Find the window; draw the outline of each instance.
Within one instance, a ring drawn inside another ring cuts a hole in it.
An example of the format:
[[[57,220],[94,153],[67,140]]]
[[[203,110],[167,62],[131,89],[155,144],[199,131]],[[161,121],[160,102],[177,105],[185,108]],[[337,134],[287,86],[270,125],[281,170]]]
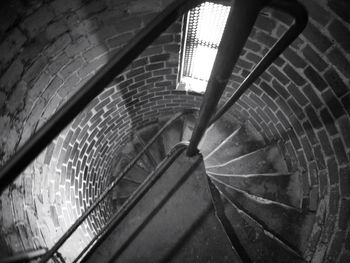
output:
[[[180,86],[182,89],[189,90],[201,93],[204,93],[213,65],[226,22],[231,7],[209,2],[206,2],[189,11],[187,18],[186,28],[184,36],[182,59],[182,63],[180,75]]]

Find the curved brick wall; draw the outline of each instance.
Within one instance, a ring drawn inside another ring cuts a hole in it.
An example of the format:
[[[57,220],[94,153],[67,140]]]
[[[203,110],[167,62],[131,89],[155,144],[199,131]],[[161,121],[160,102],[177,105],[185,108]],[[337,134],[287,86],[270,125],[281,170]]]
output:
[[[350,187],[349,154],[350,140],[348,131],[350,127],[349,114],[350,97],[349,93],[350,61],[349,18],[344,11],[343,1],[330,1],[321,5],[311,0],[304,2],[310,13],[310,21],[304,33],[263,75],[232,110],[233,114],[243,121],[249,121],[270,141],[278,140],[283,147],[290,169],[297,169],[302,173],[304,200],[302,208],[317,212],[317,219],[305,256],[313,262],[345,262],[349,257],[349,219]],[[199,106],[201,97],[175,90],[178,64],[181,23],[179,22],[170,28],[95,100],[39,157],[1,197],[1,232],[12,251],[22,251],[52,244],[107,184],[115,156],[132,131],[165,114],[170,114],[182,108]],[[49,1],[33,0],[29,6],[24,6],[19,1],[5,8],[7,16],[2,16],[0,54],[0,105],[1,161],[5,160],[80,87],[152,17],[152,13],[159,11],[167,4],[157,0],[139,1],[71,1]],[[225,97],[229,96],[291,22],[284,14],[267,10],[259,18],[230,81]],[[109,216],[104,203],[96,214],[91,217],[72,239],[79,249],[81,242],[86,242]],[[63,248],[62,252],[69,257],[71,249]]]

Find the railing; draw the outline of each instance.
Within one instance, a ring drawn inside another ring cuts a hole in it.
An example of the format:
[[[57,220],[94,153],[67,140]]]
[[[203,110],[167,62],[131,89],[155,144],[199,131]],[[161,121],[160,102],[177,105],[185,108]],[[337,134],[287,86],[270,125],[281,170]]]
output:
[[[306,26],[308,19],[307,13],[304,7],[296,1],[280,0],[267,1],[257,0],[246,0],[242,1],[234,1],[234,5],[231,9],[218,51],[217,55],[200,110],[199,119],[192,135],[189,147],[187,153],[188,156],[195,156],[198,152],[198,145],[208,126],[212,124],[222,116],[242,95],[251,85],[292,42],[293,42]],[[285,33],[256,66],[226,103],[214,114],[220,99],[236,63],[257,17],[260,10],[267,6],[278,9],[290,15],[294,18],[294,24]]]
[[[109,185],[101,194],[74,223],[55,244],[45,255],[40,262],[45,262],[51,258],[54,254],[73,233],[104,199],[118,184],[126,175],[130,170],[150,147],[171,124],[182,116],[186,114],[192,113],[196,111],[195,109],[189,109],[182,112],[178,113],[173,117],[166,122],[143,148],[131,161],[113,181]]]
[[[97,246],[101,243],[126,215],[128,211],[130,211],[142,197],[152,186],[156,181],[188,146],[185,142],[181,142],[174,146],[172,150],[168,153],[164,160],[160,163],[156,170],[151,174],[147,178],[135,191],[123,204],[119,211],[111,218],[102,231],[92,239],[89,243],[78,256],[74,261],[74,263],[79,261],[84,255],[88,255],[94,251],[90,249]]]
[[[188,157],[198,153],[198,145],[208,126],[214,122],[224,114],[240,97],[261,74],[303,30],[307,22],[307,15],[305,9],[298,2],[291,0],[235,0],[231,9],[217,55],[200,111],[199,118],[191,138],[187,153]],[[170,5],[146,27],[119,53],[114,57],[61,108],[5,165],[0,172],[0,192],[4,190],[27,166],[90,102],[150,44],[169,26],[181,15],[205,0],[177,0]],[[224,106],[214,113],[237,60],[261,9],[267,6],[284,11],[294,17],[295,22],[259,63],[244,81]],[[112,183],[68,230],[52,248],[45,255],[40,262],[46,262],[92,212],[94,208],[98,205],[132,167],[146,150],[144,148]],[[123,218],[125,214],[141,197],[151,184],[153,177],[149,177],[149,181],[145,181],[133,196],[123,205],[123,209],[114,216],[108,224],[107,228],[102,230],[102,234],[92,240],[85,252],[93,245],[101,241],[106,234]],[[145,147],[149,147],[156,139],[155,136]],[[180,117],[176,114],[175,118]],[[162,174],[158,173],[156,177]]]

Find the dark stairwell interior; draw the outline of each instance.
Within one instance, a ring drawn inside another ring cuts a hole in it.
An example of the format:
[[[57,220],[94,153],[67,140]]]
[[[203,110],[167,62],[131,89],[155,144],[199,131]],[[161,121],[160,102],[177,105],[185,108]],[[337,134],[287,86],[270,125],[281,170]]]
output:
[[[300,252],[306,262],[348,262],[350,257],[350,230],[349,226],[350,202],[350,118],[350,7],[346,1],[338,0],[319,1],[308,0],[303,2],[309,13],[309,22],[304,32],[269,68],[252,86],[226,115],[223,127],[209,129],[208,149],[201,145],[208,174],[238,210],[228,212],[239,226],[246,225],[235,211],[242,211],[266,227],[259,231],[247,227],[247,232],[256,236],[257,245],[267,242],[264,235],[278,237]],[[51,247],[55,242],[109,183],[126,152],[133,150],[136,135],[183,109],[199,107],[202,99],[200,94],[176,90],[181,46],[181,19],[168,29],[96,98],[1,195],[0,218],[1,258],[25,251]],[[48,1],[35,0],[1,3],[0,86],[0,155],[2,164],[78,89],[155,15],[172,1],[158,0],[136,1]],[[291,23],[291,19],[282,13],[265,9],[259,17],[229,81],[222,100],[226,100]],[[95,211],[59,251],[69,263],[105,223],[118,200],[115,193]],[[295,219],[295,228],[307,228],[300,237],[293,227],[280,226],[276,223],[270,203],[257,205],[247,195],[263,198],[295,207],[314,218],[299,223],[293,212],[285,217]],[[244,172],[240,172],[239,156],[247,156],[243,166],[249,176],[242,178]],[[209,140],[222,134],[229,147],[220,148],[219,140]],[[189,121],[183,126],[182,137],[192,129]],[[277,173],[283,178],[272,183],[268,179]],[[263,152],[262,157],[248,157],[251,152]],[[275,183],[282,191],[268,191]],[[226,176],[233,170],[237,171],[235,177]],[[295,244],[294,236],[303,240]],[[149,165],[153,161],[148,159],[145,163]],[[231,125],[232,131],[224,128]],[[214,149],[217,155],[211,154]]]

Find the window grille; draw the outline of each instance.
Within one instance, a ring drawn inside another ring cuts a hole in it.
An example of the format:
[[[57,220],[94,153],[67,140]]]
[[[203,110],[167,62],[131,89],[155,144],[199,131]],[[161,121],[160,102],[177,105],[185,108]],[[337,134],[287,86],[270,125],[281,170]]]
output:
[[[200,92],[204,92],[208,80],[211,72],[218,48],[230,9],[230,7],[210,2],[206,2],[189,11],[187,15],[187,21],[183,53],[181,83],[184,84],[186,89]]]

